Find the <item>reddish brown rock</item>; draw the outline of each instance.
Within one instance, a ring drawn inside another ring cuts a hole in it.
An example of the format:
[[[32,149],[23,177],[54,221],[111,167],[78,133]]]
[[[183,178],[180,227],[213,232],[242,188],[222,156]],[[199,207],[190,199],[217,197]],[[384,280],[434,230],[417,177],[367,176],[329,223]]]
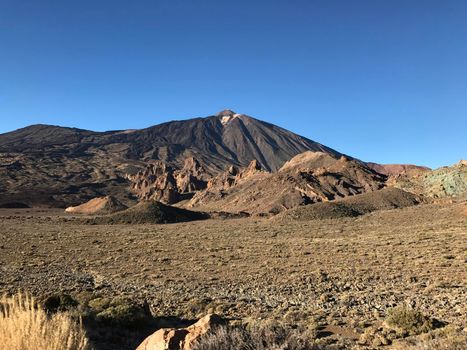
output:
[[[252,160],[248,166],[247,168],[246,168],[237,175],[237,182],[243,179],[249,178],[250,177],[258,173],[263,172],[264,172],[264,170],[261,165],[257,160]]]
[[[169,204],[177,202],[179,199],[179,194],[173,168],[165,163],[157,160],[156,162],[148,164],[145,169],[132,176],[128,176],[129,180],[132,181],[131,190],[142,200],[155,200]]]
[[[221,199],[227,194],[230,189],[237,186],[250,179],[260,177],[269,173],[263,169],[257,160],[254,160],[250,162],[249,166],[244,169],[240,170],[236,167],[232,165],[223,173],[210,179],[207,185],[206,190],[196,193],[188,205],[192,207]]]
[[[190,193],[201,190],[206,188],[207,184],[206,178],[207,176],[206,170],[202,167],[198,160],[197,161],[194,157],[190,157],[185,160],[184,166],[181,170],[176,172],[175,174],[177,186],[179,193]]]
[[[162,161],[158,161],[148,164],[144,170],[138,172],[137,174],[128,176],[128,179],[132,182],[131,189],[141,200],[155,200],[167,204],[171,204],[176,203],[186,198],[186,194],[192,194],[207,187],[207,182],[205,179],[207,175],[204,169],[195,158],[190,157],[185,160],[184,165],[182,169],[177,169]]]
[[[224,174],[224,177],[213,179],[208,185],[208,189],[199,193],[191,200],[190,205],[207,210],[220,210],[230,212],[246,212],[250,214],[269,215],[302,205],[333,200],[380,189],[385,186],[386,176],[378,173],[366,166],[363,162],[343,156],[336,158],[321,152],[304,152],[285,163],[283,167],[274,173],[268,173],[260,170],[257,162],[252,162],[250,166],[236,175]]]
[[[140,344],[136,350],[191,350],[194,343],[202,336],[219,326],[223,325],[224,323],[223,319],[217,315],[213,314],[209,314],[194,324],[186,328],[179,329],[171,328],[164,328],[157,331],[148,337]]]

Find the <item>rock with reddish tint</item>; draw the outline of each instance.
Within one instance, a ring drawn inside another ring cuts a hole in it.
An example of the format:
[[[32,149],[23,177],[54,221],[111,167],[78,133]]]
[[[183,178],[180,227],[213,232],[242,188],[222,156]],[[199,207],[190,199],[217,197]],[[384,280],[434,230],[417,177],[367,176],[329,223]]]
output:
[[[194,324],[188,327],[180,329],[170,328],[164,328],[160,329],[148,337],[140,344],[136,350],[191,350],[193,346],[200,337],[212,331],[226,322],[219,316],[214,314],[209,314]]]
[[[132,182],[131,189],[141,200],[155,200],[167,204],[172,204],[192,196],[190,193],[204,189],[207,185],[206,179],[207,175],[204,169],[198,161],[194,157],[190,157],[185,160],[183,168],[179,169],[173,167],[162,161],[156,161],[147,165],[145,169],[140,171],[134,175],[129,175],[128,179]]]
[[[321,152],[306,152],[296,156],[287,162],[277,172],[269,173],[261,170],[258,162],[254,161],[245,169],[234,176],[227,173],[223,176],[212,180],[205,191],[197,193],[188,205],[204,210],[213,210],[231,212],[246,212],[252,215],[274,215],[289,209],[313,203],[325,202],[378,190],[384,187],[387,176],[374,171],[361,162],[357,160],[343,156],[337,158]]]

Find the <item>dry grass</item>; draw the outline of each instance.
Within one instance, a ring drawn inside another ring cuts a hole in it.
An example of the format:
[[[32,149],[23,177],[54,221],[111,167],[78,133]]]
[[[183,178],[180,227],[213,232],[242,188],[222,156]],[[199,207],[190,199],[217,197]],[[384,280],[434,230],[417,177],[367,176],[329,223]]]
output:
[[[325,349],[314,344],[313,335],[304,330],[299,331],[271,325],[269,326],[259,326],[251,328],[234,328],[220,327],[212,333],[201,338],[199,342],[194,345],[193,350],[277,350],[281,349],[288,350],[310,350]]]
[[[88,349],[87,340],[84,332],[80,325],[76,324],[67,314],[59,313],[49,316],[46,312],[41,309],[36,307],[36,303],[32,297],[19,294],[12,297],[3,296],[0,305],[0,350],[83,350]]]
[[[455,328],[449,326],[435,331],[428,334],[424,334],[418,337],[414,337],[398,342],[394,345],[393,350],[463,350],[467,349],[467,336],[466,332],[454,329]]]

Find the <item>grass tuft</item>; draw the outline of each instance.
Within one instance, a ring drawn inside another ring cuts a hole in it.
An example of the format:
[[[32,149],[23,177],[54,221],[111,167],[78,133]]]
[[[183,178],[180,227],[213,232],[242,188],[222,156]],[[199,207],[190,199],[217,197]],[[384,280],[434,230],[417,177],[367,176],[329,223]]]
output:
[[[84,331],[81,325],[76,323],[68,314],[62,313],[57,313],[49,316],[45,311],[37,307],[35,300],[31,297],[23,294],[19,294],[12,297],[3,296],[0,300],[0,350],[88,350],[88,342]]]

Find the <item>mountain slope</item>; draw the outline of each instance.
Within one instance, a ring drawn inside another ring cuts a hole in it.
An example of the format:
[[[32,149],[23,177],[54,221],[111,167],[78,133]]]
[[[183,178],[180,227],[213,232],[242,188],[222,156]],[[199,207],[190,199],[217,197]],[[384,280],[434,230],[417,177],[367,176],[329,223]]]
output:
[[[265,170],[274,171],[295,155],[307,151],[320,151],[335,157],[341,157],[340,153],[308,139],[271,124],[227,110],[215,116],[170,122],[139,130],[96,132],[81,129],[42,125],[35,125],[0,135],[0,206],[13,202],[20,202],[28,205],[65,206],[78,204],[97,196],[114,195],[125,202],[132,198],[128,190],[127,174],[133,174],[142,169],[151,161],[159,160],[176,167],[182,167],[187,157],[195,157],[210,175],[215,175],[232,165],[246,167],[255,158]]]
[[[382,189],[386,180],[386,176],[378,173],[368,167],[362,162],[343,156],[337,159],[325,153],[308,151],[296,156],[286,163],[277,172],[269,173],[251,168],[241,178],[237,177],[232,181],[223,181],[229,178],[229,174],[223,174],[212,180],[206,190],[198,192],[188,204],[189,207],[196,207],[202,210],[221,210],[229,212],[236,212],[245,211],[251,214],[267,215],[276,214],[288,209],[303,205],[328,201]]]
[[[416,172],[421,173],[430,171],[431,169],[427,167],[423,166],[419,166],[411,164],[382,164],[367,162],[367,166],[380,173],[390,176],[396,176],[405,173]]]
[[[407,207],[416,205],[422,202],[422,199],[416,195],[397,188],[386,187],[382,189],[353,196],[349,196],[335,201],[317,203],[313,205],[304,206],[300,206],[286,211],[277,217],[277,220],[294,220],[305,221],[319,219],[333,219],[345,217],[354,217],[367,214],[379,210],[387,210]]]

